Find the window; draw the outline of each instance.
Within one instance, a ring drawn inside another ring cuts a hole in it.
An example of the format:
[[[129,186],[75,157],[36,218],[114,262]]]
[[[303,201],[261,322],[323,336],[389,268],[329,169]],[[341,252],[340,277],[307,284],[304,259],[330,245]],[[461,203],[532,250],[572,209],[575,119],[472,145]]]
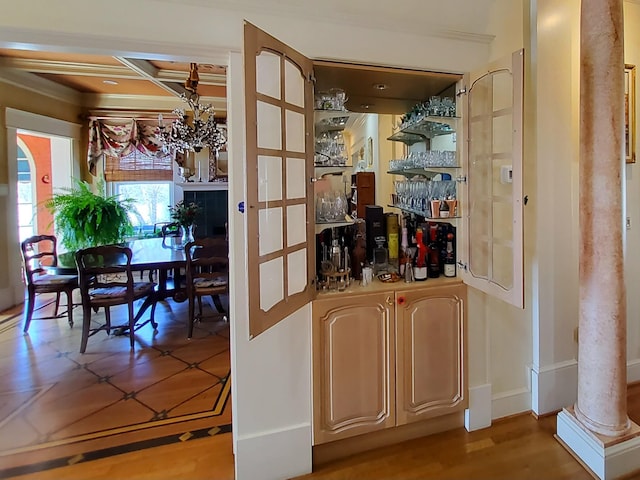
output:
[[[138,233],[143,234],[149,234],[154,233],[154,225],[158,223],[170,221],[170,217],[169,206],[173,204],[173,182],[140,181],[138,182],[112,182],[111,185],[113,194],[118,195],[122,198],[128,198],[132,199],[135,207],[135,213],[131,215],[131,220]]]
[[[18,217],[19,234],[20,242],[34,234],[34,198],[33,185],[31,179],[31,170],[28,158],[22,148],[18,147],[17,156],[17,174],[18,178],[17,185],[17,195]]]
[[[138,235],[155,234],[155,224],[170,221],[169,206],[173,204],[173,187],[172,176],[173,160],[171,155],[156,153],[146,153],[134,148],[130,153],[114,157],[105,154],[105,178],[109,183],[112,194],[125,198],[132,199],[135,207],[135,212],[131,214],[131,221]]]

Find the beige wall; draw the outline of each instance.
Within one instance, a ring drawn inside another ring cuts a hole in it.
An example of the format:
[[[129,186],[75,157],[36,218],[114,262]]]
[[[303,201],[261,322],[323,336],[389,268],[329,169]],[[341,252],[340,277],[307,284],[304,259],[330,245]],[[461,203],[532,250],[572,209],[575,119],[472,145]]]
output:
[[[4,108],[8,107],[27,112],[38,114],[63,120],[74,123],[79,123],[82,109],[78,106],[27,90],[18,86],[0,81],[0,105],[3,111],[0,121],[0,183],[6,183],[8,179],[7,176],[7,170],[6,125],[4,115]]]
[[[0,82],[0,183],[5,184],[16,181],[9,177],[9,151],[15,151],[9,148],[8,140],[14,140],[7,137],[6,108],[10,108],[54,118],[72,123],[78,123],[81,110],[79,107],[60,101],[8,83]],[[21,290],[15,286],[21,283],[18,258],[20,258],[16,215],[17,209],[15,196],[15,188],[10,187],[8,196],[0,196],[0,225],[6,226],[0,230],[0,260],[5,267],[5,275],[0,276],[0,308],[8,308],[22,295],[15,293]],[[75,153],[74,161],[84,164],[80,159],[86,156],[81,153],[86,151],[86,142]],[[13,153],[11,161],[15,161],[15,153]]]

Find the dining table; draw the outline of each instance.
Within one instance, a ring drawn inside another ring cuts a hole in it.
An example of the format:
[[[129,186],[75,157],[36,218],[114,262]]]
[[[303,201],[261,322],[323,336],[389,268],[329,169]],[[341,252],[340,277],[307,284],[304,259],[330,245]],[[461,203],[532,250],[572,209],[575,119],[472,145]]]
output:
[[[155,237],[151,238],[136,239],[124,242],[120,245],[129,247],[132,251],[131,268],[133,272],[139,272],[152,270],[158,272],[156,299],[163,299],[170,296],[176,301],[180,302],[186,300],[186,294],[183,288],[180,288],[180,269],[186,267],[186,255],[183,247],[174,244],[174,237]],[[75,252],[64,252],[58,254],[58,265],[51,269],[60,274],[76,273]],[[168,287],[169,271],[174,271],[172,288]]]

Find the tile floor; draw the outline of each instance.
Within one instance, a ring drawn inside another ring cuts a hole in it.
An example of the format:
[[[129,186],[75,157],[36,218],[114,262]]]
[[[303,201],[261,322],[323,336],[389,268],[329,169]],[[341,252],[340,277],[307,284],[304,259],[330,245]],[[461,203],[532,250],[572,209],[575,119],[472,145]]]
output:
[[[86,353],[79,354],[82,311],[77,306],[74,312],[75,326],[70,329],[64,313],[56,319],[33,320],[28,335],[22,333],[23,318],[19,309],[0,316],[0,478],[3,469],[66,455],[75,455],[93,449],[162,437],[166,434],[198,429],[211,432],[230,431],[231,415],[229,396],[230,385],[229,324],[219,317],[196,324],[193,338],[188,341],[186,321],[187,303],[158,302],[156,312],[157,332],[149,323],[137,331],[135,350],[130,350],[128,336],[109,336],[103,331],[89,338]],[[34,317],[51,315],[53,308],[49,299],[43,298]],[[112,323],[127,312],[116,309],[112,313]],[[100,313],[93,318],[99,322],[104,316]]]

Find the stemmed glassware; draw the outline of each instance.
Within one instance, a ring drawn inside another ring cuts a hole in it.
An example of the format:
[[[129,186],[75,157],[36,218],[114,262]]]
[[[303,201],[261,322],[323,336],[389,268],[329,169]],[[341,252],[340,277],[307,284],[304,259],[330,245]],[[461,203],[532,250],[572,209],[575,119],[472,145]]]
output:
[[[445,180],[438,181],[422,180],[409,180],[407,181],[398,181],[394,182],[395,192],[392,197],[394,206],[417,213],[427,218],[433,218],[438,216],[431,211],[431,200],[454,200],[456,191],[455,181]]]

